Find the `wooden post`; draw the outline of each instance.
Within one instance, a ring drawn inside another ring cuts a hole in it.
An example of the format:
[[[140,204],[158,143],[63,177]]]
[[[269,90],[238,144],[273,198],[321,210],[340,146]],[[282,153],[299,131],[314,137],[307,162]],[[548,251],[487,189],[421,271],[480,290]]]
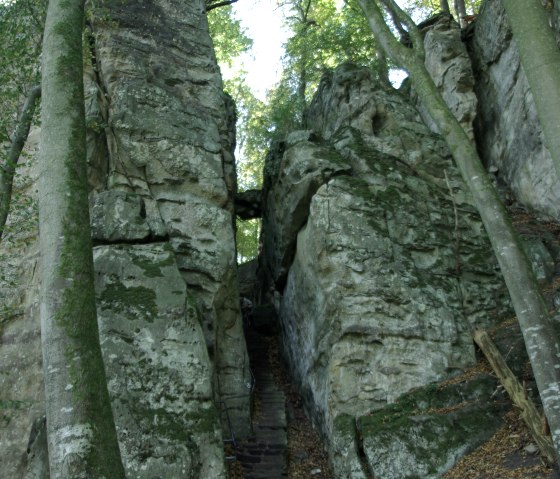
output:
[[[552,443],[551,438],[545,434],[543,430],[544,418],[537,410],[534,404],[527,395],[525,390],[506,363],[503,357],[487,333],[482,330],[476,330],[473,335],[475,341],[485,355],[498,378],[508,393],[515,405],[521,409],[521,416],[527,425],[542,454],[550,464],[554,464],[555,460],[555,454]]]

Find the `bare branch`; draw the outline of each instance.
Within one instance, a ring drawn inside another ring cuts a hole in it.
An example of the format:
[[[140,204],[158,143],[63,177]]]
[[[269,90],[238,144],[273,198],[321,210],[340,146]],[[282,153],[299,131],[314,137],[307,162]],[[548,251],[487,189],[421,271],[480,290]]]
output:
[[[237,2],[239,0],[223,0],[225,1],[221,1],[214,3],[207,4],[206,8],[206,12],[208,12],[214,9],[221,7],[230,5]]]

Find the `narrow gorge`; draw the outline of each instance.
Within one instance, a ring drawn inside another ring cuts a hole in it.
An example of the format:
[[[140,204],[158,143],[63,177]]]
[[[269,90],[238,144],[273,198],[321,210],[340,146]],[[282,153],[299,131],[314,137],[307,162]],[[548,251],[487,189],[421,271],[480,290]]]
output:
[[[90,208],[99,332],[122,459],[128,479],[207,479],[232,477],[232,462],[239,462],[245,478],[289,478],[286,427],[293,418],[270,364],[270,340],[278,345],[287,373],[327,453],[333,477],[358,479],[439,478],[503,427],[511,402],[489,369],[475,367],[482,357],[471,337],[475,328],[496,331],[496,342],[515,372],[527,380],[527,361],[506,288],[479,215],[443,140],[406,81],[398,90],[384,85],[370,69],[347,63],[325,73],[305,116],[305,128],[290,133],[266,152],[262,191],[237,192],[235,105],[223,89],[203,1],[149,0],[130,2],[111,0],[94,5],[89,22],[91,55],[85,73]],[[450,16],[442,13],[422,27],[427,55],[426,65],[456,117],[470,133],[507,206],[551,224],[560,222],[558,179],[542,137],[532,98],[500,1],[486,0],[475,22],[462,30]],[[35,211],[26,218],[9,218],[29,225],[0,243],[3,272],[0,293],[8,311],[0,320],[0,478],[48,479],[46,448],[39,306],[40,259]],[[560,287],[553,276],[560,271],[560,229],[543,235],[521,228],[538,279],[548,290],[551,310],[560,306]],[[237,266],[235,216],[263,219],[258,259]],[[36,201],[38,126],[32,127],[17,192]]]

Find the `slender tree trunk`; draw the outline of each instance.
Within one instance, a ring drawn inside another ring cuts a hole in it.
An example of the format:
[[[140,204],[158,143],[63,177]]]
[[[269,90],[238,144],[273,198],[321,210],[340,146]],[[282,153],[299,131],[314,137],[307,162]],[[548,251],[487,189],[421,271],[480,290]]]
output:
[[[0,241],[2,236],[9,212],[10,208],[12,194],[13,180],[18,161],[28,136],[37,101],[41,93],[41,87],[38,85],[31,89],[24,104],[8,154],[4,165],[0,165]]]
[[[466,9],[464,0],[454,0],[454,5],[455,9],[461,28],[467,27],[467,23],[465,19],[466,13]]]
[[[444,137],[464,180],[471,192],[501,268],[523,334],[526,347],[551,431],[557,459],[560,455],[560,347],[545,304],[530,264],[527,259],[519,238],[477,154],[474,145],[447,106],[424,65],[423,40],[411,19],[391,0],[384,0],[384,4],[390,6],[409,29],[415,49],[408,49],[397,41],[385,23],[380,9],[375,0],[358,0],[371,28],[379,43],[393,60],[409,72],[412,84],[420,99]]]
[[[43,47],[41,156],[39,190],[40,240],[42,264],[41,319],[50,475],[51,479],[63,478],[82,479],[120,479],[124,477],[109,398],[99,342],[93,281],[93,266],[87,194],[85,120],[83,83],[82,34],[84,11],[84,0],[50,0],[48,8]]]
[[[301,116],[298,127],[303,129],[304,125],[304,121],[303,118],[306,106],[307,75],[306,62],[306,54],[301,60],[301,68],[299,72],[298,86],[297,90],[297,94]]]
[[[450,9],[449,5],[448,0],[440,0],[440,7],[442,12],[450,13]]]
[[[545,141],[554,163],[558,179],[560,181],[560,50],[557,45],[554,33],[550,27],[548,17],[539,0],[502,0],[519,52],[521,62],[533,95],[540,124],[544,135]]]

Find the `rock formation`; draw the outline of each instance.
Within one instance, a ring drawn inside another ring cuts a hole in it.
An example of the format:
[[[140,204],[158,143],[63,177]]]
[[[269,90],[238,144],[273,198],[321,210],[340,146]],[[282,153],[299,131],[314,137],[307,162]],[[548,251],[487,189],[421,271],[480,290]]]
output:
[[[526,77],[521,66],[517,49],[504,11],[499,0],[487,0],[484,4],[477,19],[473,34],[468,43],[476,82],[475,91],[478,98],[477,118],[474,124],[480,154],[489,169],[496,174],[501,183],[510,188],[516,199],[541,215],[560,219],[560,191],[557,186],[559,181],[550,157],[544,143],[533,100]]]
[[[460,457],[481,443],[499,426],[502,406],[495,401],[495,379],[485,374],[459,381],[452,380],[476,360],[470,329],[495,325],[510,312],[508,296],[484,229],[445,144],[410,91],[389,91],[366,69],[346,64],[325,75],[306,114],[307,130],[293,132],[272,147],[265,164],[263,189],[236,196],[234,106],[224,93],[204,12],[206,3],[153,0],[149,2],[103,2],[91,11],[91,65],[85,73],[91,218],[100,334],[121,450],[128,478],[226,478],[223,441],[250,434],[251,377],[239,303],[240,294],[263,304],[255,313],[255,331],[280,332],[283,352],[310,417],[325,439],[336,478],[402,478],[402,470],[415,477],[438,477]],[[519,200],[544,215],[558,218],[558,193],[525,80],[516,58],[515,47],[497,0],[488,0],[467,40],[469,55],[456,24],[445,14],[424,30],[428,68],[456,115],[477,142],[483,157],[500,182],[506,182]],[[2,310],[0,320],[0,462],[7,477],[45,478],[45,456],[39,314],[38,256],[34,183],[38,129],[34,129],[27,145],[29,157],[17,188],[31,206],[9,221],[19,226],[0,244]],[[234,215],[246,218],[262,216],[262,253],[258,262],[242,268],[241,286],[235,262]],[[530,245],[542,281],[548,280],[555,265],[550,253],[538,240]],[[260,292],[253,291],[257,268]]]
[[[324,78],[306,116],[310,130],[291,134],[268,158],[263,222],[264,244],[262,267],[276,298],[282,330],[282,341],[289,368],[302,393],[308,412],[327,439],[338,477],[365,477],[355,449],[355,421],[393,402],[407,391],[448,378],[476,361],[470,331],[472,327],[488,327],[509,311],[507,294],[480,221],[442,139],[427,129],[410,103],[398,92],[385,92],[367,69],[346,65]],[[400,477],[394,470],[416,470],[409,463],[417,460],[412,452],[400,463],[392,453],[381,453],[372,429],[362,428],[364,450],[371,469],[379,472],[381,478]],[[494,413],[481,407],[480,419]],[[437,466],[430,464],[436,472],[445,467],[445,461]],[[487,433],[476,439],[471,436],[470,448]],[[423,469],[419,466],[417,475],[425,477]]]

